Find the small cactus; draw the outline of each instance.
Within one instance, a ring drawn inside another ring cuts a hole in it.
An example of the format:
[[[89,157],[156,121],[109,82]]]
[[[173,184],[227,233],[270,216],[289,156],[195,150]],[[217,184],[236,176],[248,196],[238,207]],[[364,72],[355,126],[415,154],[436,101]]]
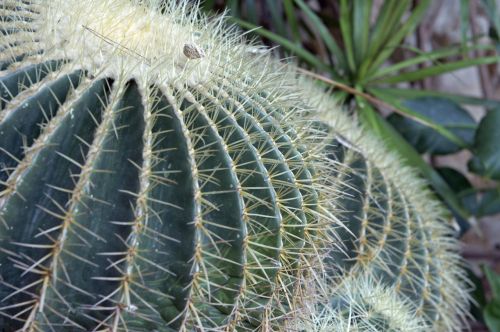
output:
[[[325,301],[318,300],[313,304],[308,318],[297,322],[297,326],[294,326],[295,330],[307,332],[377,332],[381,331],[394,332],[419,332],[430,331],[429,327],[424,320],[416,316],[409,303],[397,295],[392,287],[385,286],[373,280],[369,276],[364,275],[359,277],[348,277],[344,279],[335,287],[330,287],[325,295]]]

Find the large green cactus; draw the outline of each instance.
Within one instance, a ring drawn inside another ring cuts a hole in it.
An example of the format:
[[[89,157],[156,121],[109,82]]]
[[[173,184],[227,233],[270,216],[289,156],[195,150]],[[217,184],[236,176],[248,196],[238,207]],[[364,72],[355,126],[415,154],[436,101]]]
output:
[[[0,208],[1,324],[9,330],[99,330],[108,328],[114,331],[224,330],[269,329],[278,316],[292,314],[301,298],[293,295],[302,276],[308,250],[314,247],[312,230],[319,224],[318,193],[312,187],[312,159],[301,152],[300,131],[285,124],[298,116],[284,99],[294,99],[278,73],[272,74],[265,68],[268,57],[255,57],[249,47],[226,35],[232,33],[220,28],[220,21],[196,20],[197,13],[187,14],[189,8],[128,1],[7,1],[2,5],[2,72],[0,78],[2,109],[0,116]],[[238,67],[259,69],[253,76]],[[251,78],[257,81],[252,87],[240,83]]]
[[[412,315],[439,329],[455,329],[463,310],[464,292],[453,293],[463,280],[451,237],[428,197],[420,192],[423,186],[406,171],[395,172],[397,159],[377,155],[388,152],[357,138],[360,130],[323,116],[322,110],[336,107],[319,101],[316,93],[298,88],[295,73],[281,67],[258,47],[242,43],[236,31],[225,28],[221,19],[208,20],[186,1],[132,0],[25,0],[4,0],[0,6],[0,285],[0,324],[5,331],[237,331],[286,329],[310,316],[310,302],[330,294],[319,290],[337,288],[341,278],[368,275],[411,305]]]

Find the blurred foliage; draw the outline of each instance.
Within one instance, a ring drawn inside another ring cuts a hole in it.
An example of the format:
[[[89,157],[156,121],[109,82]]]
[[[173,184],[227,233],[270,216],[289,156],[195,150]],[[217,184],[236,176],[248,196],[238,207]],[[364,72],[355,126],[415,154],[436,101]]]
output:
[[[403,104],[407,108],[432,120],[447,129],[462,140],[468,148],[472,146],[477,125],[471,115],[459,105],[448,99],[440,97],[420,97],[406,100]],[[402,135],[420,154],[427,153],[435,155],[444,155],[454,153],[459,151],[461,147],[432,128],[396,113],[392,113],[387,119]]]
[[[472,151],[474,152],[474,156],[469,163],[469,169],[473,172],[492,179],[500,180],[500,110],[500,109],[491,110],[481,121],[476,132],[474,144]]]
[[[250,31],[248,35],[259,36],[270,47],[279,46],[280,57],[293,56],[307,75],[311,76],[331,91],[335,99],[341,101],[346,110],[356,116],[384,140],[390,148],[397,150],[408,164],[420,170],[457,220],[462,234],[470,228],[470,219],[500,213],[500,100],[483,98],[434,90],[427,87],[426,81],[443,74],[448,74],[464,68],[486,66],[495,69],[500,59],[500,13],[496,0],[460,0],[460,42],[455,45],[446,45],[442,48],[424,51],[422,45],[422,24],[430,13],[431,0],[418,0],[386,1],[358,0],[204,0],[203,5],[207,11],[227,11],[231,21]],[[472,155],[468,164],[469,174],[462,174],[459,170],[450,168],[435,168],[432,162],[436,156],[453,154],[466,150]],[[485,302],[476,307],[477,315],[482,315],[491,331],[500,331],[500,287],[490,302]],[[489,19],[489,36],[475,35],[474,16],[481,9]],[[478,124],[465,109],[468,105],[486,109],[486,115]],[[467,180],[473,175],[489,185],[477,189]],[[489,271],[487,275],[491,288],[500,278]]]
[[[489,35],[496,45],[498,53],[500,53],[500,12],[497,7],[497,2],[494,0],[481,0],[486,13],[489,17],[490,23]]]
[[[490,300],[486,303],[483,309],[483,314],[484,320],[491,332],[500,332],[500,275],[496,273],[489,267],[485,265],[484,270],[487,279],[490,286],[492,295]]]
[[[483,309],[486,305],[487,301],[485,294],[486,293],[482,281],[471,269],[466,269],[467,276],[472,283],[475,287],[472,292],[471,309],[471,314],[475,320],[484,323],[483,313]]]

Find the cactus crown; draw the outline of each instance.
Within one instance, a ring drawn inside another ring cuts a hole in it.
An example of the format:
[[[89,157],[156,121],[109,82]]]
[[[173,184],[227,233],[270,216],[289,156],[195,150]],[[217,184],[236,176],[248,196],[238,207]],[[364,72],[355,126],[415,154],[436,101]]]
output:
[[[211,80],[214,73],[220,72],[228,61],[242,61],[245,49],[235,31],[224,27],[221,18],[210,20],[199,14],[197,8],[186,1],[179,5],[169,2],[151,0],[145,1],[64,1],[40,2],[39,7],[30,4],[30,8],[38,10],[40,18],[30,25],[37,30],[37,37],[43,36],[34,48],[43,48],[44,53],[51,53],[52,57],[76,61],[87,70],[114,77],[125,76],[150,82],[206,82]],[[227,52],[231,52],[232,56],[227,58]]]

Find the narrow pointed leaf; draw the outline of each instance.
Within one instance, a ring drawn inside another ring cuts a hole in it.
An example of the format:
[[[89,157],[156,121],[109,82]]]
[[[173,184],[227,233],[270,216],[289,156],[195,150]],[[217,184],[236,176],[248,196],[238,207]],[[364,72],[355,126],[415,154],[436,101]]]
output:
[[[380,69],[373,75],[368,78],[371,80],[373,80],[401,70],[406,68],[427,62],[431,62],[436,65],[441,65],[437,60],[452,56],[458,55],[464,52],[464,48],[454,47],[437,50],[430,52],[423,52],[416,48],[405,47],[413,51],[421,54],[419,54],[408,59]],[[466,49],[469,51],[478,50],[490,50],[495,49],[489,45],[479,45],[472,45]]]
[[[345,49],[346,49],[346,53],[348,65],[350,72],[355,72],[355,63],[353,47],[353,42],[351,25],[352,21],[351,12],[351,4],[346,0],[341,0],[340,7],[340,23],[341,31]]]
[[[371,25],[371,13],[373,4],[373,0],[354,0],[353,5],[354,6],[353,11],[353,30],[354,52],[356,63],[360,64],[365,57],[369,46],[369,36]]]
[[[311,22],[312,22],[316,28],[326,46],[330,52],[337,60],[340,67],[345,68],[346,64],[345,56],[343,52],[333,37],[328,29],[318,16],[305,4],[303,0],[294,0]]]
[[[404,115],[420,123],[433,129],[440,134],[456,145],[461,148],[465,148],[470,145],[465,140],[458,136],[448,129],[442,125],[436,122],[431,118],[423,114],[416,112],[406,105],[400,101],[390,96],[385,94],[378,93],[374,95],[380,99],[396,108],[399,112],[399,114]]]
[[[402,103],[404,112],[408,110],[425,117],[435,125],[443,128],[460,139],[470,147],[473,143],[475,130],[477,126],[474,120],[467,111],[452,101],[443,98],[431,97],[423,97],[419,98],[406,100]],[[441,134],[434,128],[426,126],[400,114],[393,113],[388,117],[388,121],[414,146],[419,153],[428,153],[440,155],[454,153],[460,150],[462,147],[454,143]]]
[[[488,99],[465,95],[461,95],[431,90],[421,90],[398,88],[382,88],[378,87],[376,88],[370,88],[370,91],[375,94],[380,93],[391,95],[391,96],[403,99],[423,97],[439,97],[446,98],[455,102],[459,104],[483,106],[483,107],[492,108],[500,107],[500,100]]]
[[[369,71],[370,73],[375,71],[382,66],[382,65],[390,56],[394,51],[397,46],[401,44],[405,37],[411,33],[418,25],[427,11],[431,0],[423,0],[413,9],[411,15],[405,21],[402,25],[386,32],[390,36],[392,36],[386,43],[382,51],[380,52],[375,61],[372,61]],[[367,75],[371,77],[371,74]],[[405,1],[400,1],[403,3]]]
[[[440,65],[436,66],[432,66],[421,69],[379,79],[375,81],[377,84],[382,83],[392,84],[404,82],[409,82],[414,81],[421,80],[428,77],[435,76],[465,68],[480,65],[492,64],[500,62],[500,56],[490,56],[481,58],[461,60]]]
[[[287,24],[290,30],[291,36],[291,38],[295,43],[300,44],[301,39],[300,36],[299,27],[297,19],[295,12],[295,9],[293,4],[294,0],[284,0],[283,3],[284,8],[287,20]]]
[[[387,49],[388,45],[388,42],[393,34],[397,31],[397,26],[400,22],[405,11],[408,5],[408,1],[385,1],[380,9],[379,13],[380,13],[372,30],[370,38],[370,46],[366,57],[362,63],[358,71],[358,78],[363,79],[366,77],[380,53]],[[393,50],[392,48],[389,53],[392,54]]]

